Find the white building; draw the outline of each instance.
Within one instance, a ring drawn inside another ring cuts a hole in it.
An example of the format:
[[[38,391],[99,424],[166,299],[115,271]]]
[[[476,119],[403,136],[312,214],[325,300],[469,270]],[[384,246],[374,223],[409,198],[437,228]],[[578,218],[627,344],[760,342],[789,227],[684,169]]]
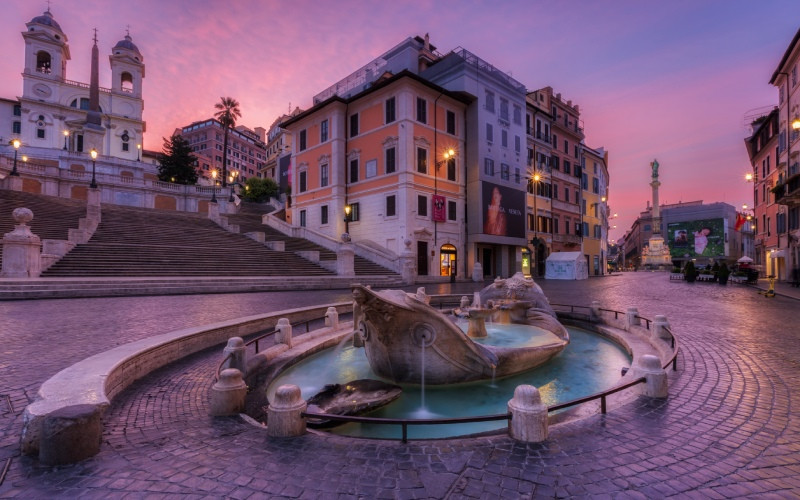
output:
[[[72,152],[87,152],[94,148],[102,155],[132,160],[140,159],[145,123],[143,119],[142,81],[145,75],[143,56],[128,34],[112,48],[109,60],[112,77],[111,89],[99,88],[97,39],[92,50],[92,71],[90,84],[67,79],[67,64],[71,56],[67,37],[49,10],[26,23],[26,31],[22,33],[25,43],[25,59],[22,96],[18,98],[19,115],[11,117],[11,137],[18,137],[24,145],[35,148],[66,149]],[[92,118],[93,93],[97,108],[96,119]]]

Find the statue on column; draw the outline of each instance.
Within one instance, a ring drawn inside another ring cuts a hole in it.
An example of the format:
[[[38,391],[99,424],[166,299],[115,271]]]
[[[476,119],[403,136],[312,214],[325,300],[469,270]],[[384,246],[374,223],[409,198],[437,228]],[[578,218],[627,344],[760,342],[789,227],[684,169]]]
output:
[[[658,178],[658,172],[659,164],[655,158],[654,161],[650,163],[652,170],[652,175],[653,179]]]

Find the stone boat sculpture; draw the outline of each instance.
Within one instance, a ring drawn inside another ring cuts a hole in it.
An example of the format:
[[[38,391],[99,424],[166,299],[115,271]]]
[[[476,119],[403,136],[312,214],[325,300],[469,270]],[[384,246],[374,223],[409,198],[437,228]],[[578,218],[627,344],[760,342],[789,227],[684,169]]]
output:
[[[467,336],[454,322],[455,317],[446,315],[429,305],[423,290],[418,291],[416,295],[399,290],[374,291],[369,288],[357,285],[352,288],[355,301],[354,319],[357,330],[354,344],[363,346],[372,369],[377,375],[395,382],[440,385],[489,379],[508,376],[526,371],[547,361],[564,349],[569,342],[568,332],[559,322],[538,285],[519,274],[506,280],[497,280],[480,292],[480,303],[460,308],[467,316],[470,309],[485,311],[489,308],[500,320],[543,328],[554,335],[552,342],[534,347],[499,347],[477,343]]]

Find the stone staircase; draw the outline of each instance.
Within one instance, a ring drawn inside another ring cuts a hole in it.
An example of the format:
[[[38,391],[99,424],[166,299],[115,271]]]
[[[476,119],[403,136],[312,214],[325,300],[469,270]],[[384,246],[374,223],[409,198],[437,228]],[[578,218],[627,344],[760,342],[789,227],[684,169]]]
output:
[[[104,204],[102,208],[102,221],[88,243],[79,245],[41,275],[43,277],[180,277],[219,276],[242,277],[267,276],[330,276],[334,273],[292,253],[274,251],[249,238],[227,232],[203,215],[180,212],[169,212]]]
[[[31,231],[42,239],[67,240],[69,236],[69,229],[78,229],[80,219],[86,216],[86,202],[77,200],[6,190],[0,190],[0,239],[5,234],[12,231],[16,224],[13,219],[12,213],[14,209],[22,207],[28,208],[33,212],[34,218],[29,224]],[[2,254],[0,250],[0,268],[2,263]]]
[[[319,245],[304,239],[287,236],[281,232],[262,223],[262,214],[268,213],[273,210],[272,206],[243,202],[238,213],[234,215],[227,215],[228,222],[239,226],[241,234],[252,232],[264,232],[266,241],[279,241],[284,242],[286,252],[318,251],[320,262],[329,262],[329,265],[322,264],[327,268],[335,268],[336,253]],[[356,276],[383,275],[390,275],[399,276],[395,272],[357,255],[354,258],[354,268]]]

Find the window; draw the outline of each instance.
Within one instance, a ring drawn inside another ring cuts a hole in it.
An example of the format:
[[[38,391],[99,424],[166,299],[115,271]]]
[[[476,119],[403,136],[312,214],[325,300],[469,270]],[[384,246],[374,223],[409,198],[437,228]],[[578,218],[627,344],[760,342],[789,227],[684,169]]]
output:
[[[328,224],[328,205],[324,205],[320,207],[320,223],[323,225]]]
[[[569,144],[567,139],[564,139],[564,153],[567,154],[568,154],[568,148]]]
[[[602,229],[600,225],[596,224],[594,224],[593,227],[594,237],[599,239],[600,237],[601,239],[602,232],[601,234]]]
[[[307,191],[307,171],[304,170],[299,172],[299,192],[303,192]]]
[[[488,123],[486,125],[486,137],[488,142],[493,142],[493,128],[492,124]]]
[[[487,158],[485,158],[484,169],[484,174],[490,176],[494,176],[494,163],[493,159]]]
[[[588,222],[583,222],[582,227],[582,234],[584,237],[588,237],[589,235],[589,226]]]
[[[486,100],[485,107],[488,112],[494,113],[495,111],[495,97],[494,93],[486,89],[485,94]]]
[[[521,109],[518,105],[514,105],[513,110],[513,119],[514,123],[520,125],[522,124],[521,119]]]
[[[422,195],[418,195],[418,204],[417,208],[418,216],[427,217],[428,213],[428,201],[427,197]]]
[[[122,151],[126,152],[129,151],[129,144],[126,142],[124,142],[120,145],[122,146]]]
[[[454,112],[447,110],[446,113],[446,132],[449,134],[456,135],[456,116]]]
[[[557,148],[558,142],[557,135],[555,134],[553,134],[552,138],[552,142],[553,146]]]
[[[320,166],[320,187],[326,187],[329,183],[329,168],[328,164],[323,164],[321,165]]]
[[[350,116],[350,137],[354,137],[358,135],[359,133],[359,119],[358,114],[354,114]]]
[[[521,150],[521,140],[519,136],[515,136],[515,150],[518,154]]]
[[[452,221],[456,221],[457,219],[457,203],[454,201],[448,201],[448,220]]]
[[[553,219],[553,232],[554,234],[558,234],[559,232],[559,217],[557,216],[556,215]]]
[[[519,168],[515,168],[515,181],[518,185],[520,183],[521,177],[520,169]]]
[[[385,150],[385,173],[389,174],[395,172],[396,168],[396,150],[393,146]]]
[[[427,150],[423,148],[417,148],[417,171],[420,173],[427,174]]]
[[[350,205],[351,209],[350,218],[350,222],[354,222],[360,220],[360,204],[358,203],[351,203]]]
[[[564,186],[564,201],[569,202],[569,188],[566,186]]]
[[[574,145],[574,156],[575,158],[579,158],[579,150],[578,145]]]
[[[328,119],[324,120],[320,123],[320,142],[322,143],[327,141],[328,139],[328,131],[329,133],[328,126],[329,128]]]
[[[304,129],[299,132],[299,151],[303,151],[306,149],[307,145],[307,140],[306,142],[307,136],[307,131]],[[239,157],[239,153],[234,153],[235,157]]]
[[[300,226],[302,227],[306,227],[307,218],[306,215],[306,210],[301,210],[300,213]]]
[[[574,192],[575,197],[574,198],[574,203],[579,203],[580,199],[580,191],[576,189]],[[585,210],[584,211],[585,213]]]
[[[416,116],[417,121],[421,123],[427,123],[427,101],[419,96],[416,102],[417,103]]]
[[[386,205],[385,209],[386,217],[392,217],[396,216],[396,195],[390,195],[386,197]]]
[[[552,156],[550,161],[552,169],[558,170],[560,169],[559,160],[560,162],[559,157],[555,156]]]
[[[508,134],[507,132],[504,128],[501,132],[501,145],[504,147],[508,147]]]
[[[571,170],[571,165],[570,161],[564,160],[563,165],[563,170],[565,174],[570,174]]]
[[[358,159],[351,159],[350,162],[350,169],[349,182],[354,183],[358,182],[359,178],[359,172]]]
[[[501,163],[501,179],[506,180],[508,181],[510,172],[509,173],[510,168],[509,165],[505,164],[506,163]]]
[[[44,139],[45,137],[45,129],[41,128],[38,128],[37,131],[37,138]]]
[[[558,199],[558,191],[559,187],[557,184],[553,184],[552,191],[552,199]]]
[[[592,189],[593,193],[598,194],[599,194],[599,179],[595,177],[593,177]],[[586,174],[583,175],[586,176]]]
[[[509,103],[507,99],[500,97],[500,119],[509,122]]]
[[[452,181],[456,181],[456,163],[455,158],[447,158],[447,180]]]
[[[396,121],[395,97],[391,97],[385,101],[385,123],[390,123]]]
[[[17,104],[13,106],[13,115],[16,116],[21,116],[21,105]]]
[[[21,134],[21,122],[19,121],[14,121],[12,124],[12,133],[15,134]]]
[[[582,174],[581,175],[581,183],[582,189],[588,190],[588,174],[584,173]]]

